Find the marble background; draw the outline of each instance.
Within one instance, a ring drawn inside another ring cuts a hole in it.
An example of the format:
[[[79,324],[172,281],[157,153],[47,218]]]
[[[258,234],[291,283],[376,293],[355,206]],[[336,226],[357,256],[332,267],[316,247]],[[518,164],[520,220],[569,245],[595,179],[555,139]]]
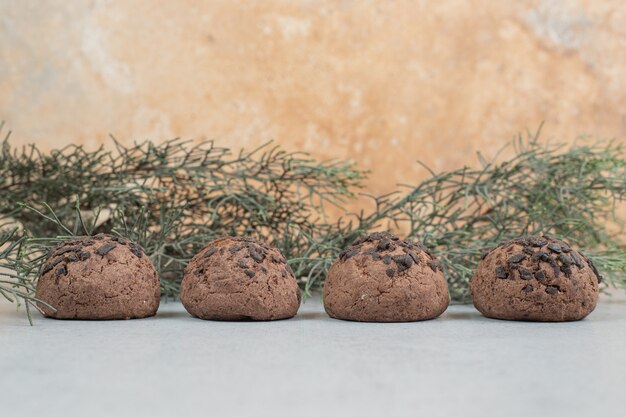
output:
[[[13,144],[35,142],[47,149],[69,143],[82,143],[91,148],[107,142],[109,132],[124,142],[147,138],[159,140],[180,136],[197,140],[214,139],[223,146],[251,147],[272,139],[292,150],[304,150],[319,158],[351,159],[374,174],[368,183],[368,192],[381,193],[394,189],[396,183],[415,183],[428,174],[414,162],[419,158],[437,171],[476,163],[475,152],[480,150],[489,157],[520,131],[534,130],[545,120],[544,137],[570,142],[582,135],[626,141],[626,4],[623,0],[407,1],[267,0],[263,1],[203,0],[166,1],[0,0],[0,117],[13,132]]]

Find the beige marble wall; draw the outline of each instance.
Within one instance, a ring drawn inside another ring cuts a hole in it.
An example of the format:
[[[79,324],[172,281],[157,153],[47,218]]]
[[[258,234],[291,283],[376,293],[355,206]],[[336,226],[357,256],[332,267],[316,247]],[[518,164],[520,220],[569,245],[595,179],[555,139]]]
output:
[[[47,148],[73,142],[95,147],[111,133],[123,140],[150,138],[157,140],[178,136],[200,139],[212,138],[224,145],[249,147],[273,139],[293,150],[304,150],[320,158],[349,158],[375,173],[368,190],[379,194],[393,189],[395,183],[413,183],[427,174],[414,161],[419,158],[438,170],[473,162],[477,149],[490,156],[519,130],[534,129],[545,119],[545,136],[571,140],[582,134],[626,140],[626,3],[622,0],[540,0],[340,1],[336,0],[186,1],[64,1],[0,0],[0,116],[14,132],[14,143],[37,142]]]

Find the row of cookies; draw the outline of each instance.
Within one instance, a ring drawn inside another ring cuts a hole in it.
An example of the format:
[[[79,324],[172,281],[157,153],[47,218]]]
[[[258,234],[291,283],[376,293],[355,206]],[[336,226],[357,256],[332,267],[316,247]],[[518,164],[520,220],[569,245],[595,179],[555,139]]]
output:
[[[331,317],[348,320],[378,322],[400,322],[432,319],[442,314],[449,304],[449,295],[441,264],[423,245],[407,241],[385,232],[376,232],[358,239],[343,251],[328,272],[323,294],[324,307]],[[582,319],[594,309],[598,298],[600,275],[590,260],[562,241],[547,236],[523,237],[505,242],[484,255],[470,284],[475,307],[487,317],[512,320],[565,321]],[[156,313],[160,300],[160,283],[156,270],[139,245],[122,238],[103,234],[67,240],[53,248],[42,266],[35,296],[42,301],[41,308],[46,316],[62,319],[125,319],[149,317]],[[225,237],[213,241],[198,253],[186,267],[181,285],[181,302],[192,316],[210,320],[273,320],[293,317],[298,311],[301,295],[293,272],[284,256],[275,248],[249,238]]]

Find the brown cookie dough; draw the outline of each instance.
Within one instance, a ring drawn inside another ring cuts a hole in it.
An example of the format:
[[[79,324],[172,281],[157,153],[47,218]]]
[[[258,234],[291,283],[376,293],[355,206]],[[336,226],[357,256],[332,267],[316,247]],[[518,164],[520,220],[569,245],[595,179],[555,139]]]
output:
[[[36,288],[36,297],[54,307],[56,312],[41,304],[45,316],[61,319],[84,319],[89,320],[142,318],[152,316],[156,313],[160,300],[160,283],[156,270],[140,246],[125,239],[102,234],[91,237],[81,237],[63,242],[53,248],[42,266]]]
[[[569,321],[582,319],[594,310],[598,299],[600,275],[591,261],[564,242],[549,236],[540,237],[523,237],[505,242],[484,255],[471,282],[471,290],[475,307],[485,316],[498,319],[540,321]]]
[[[300,291],[293,273],[280,251],[249,238],[237,237],[224,237],[211,242],[194,257],[186,268],[181,286],[181,301],[190,314],[201,319],[216,320],[273,320],[291,318],[297,313],[300,302]]]
[[[381,322],[400,322],[432,319],[442,314],[448,306],[449,296],[446,282],[438,260],[421,245],[402,240],[390,233],[378,232],[359,239],[343,251],[338,259],[330,268],[324,287],[324,306],[327,313],[334,318],[358,321]]]

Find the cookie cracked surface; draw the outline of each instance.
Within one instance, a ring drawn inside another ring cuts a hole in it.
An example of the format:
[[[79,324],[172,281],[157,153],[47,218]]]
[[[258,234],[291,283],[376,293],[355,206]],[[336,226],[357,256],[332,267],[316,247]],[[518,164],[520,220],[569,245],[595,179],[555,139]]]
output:
[[[36,297],[54,307],[55,311],[43,305],[39,305],[46,316],[59,319],[80,319],[93,320],[142,318],[152,316],[156,313],[160,300],[160,282],[156,270],[139,245],[119,237],[100,234],[95,236],[80,237],[63,242],[53,247],[41,268],[36,288]]]
[[[297,313],[300,303],[300,292],[294,275],[285,258],[279,250],[250,238],[238,237],[224,237],[211,242],[194,257],[186,268],[181,286],[181,301],[188,312],[195,317],[212,320],[273,320],[291,318]]]
[[[591,261],[564,242],[551,236],[526,236],[504,242],[484,255],[470,284],[474,305],[485,316],[498,319],[540,321],[565,321],[580,320],[593,311],[597,303],[601,276]]]
[[[329,316],[340,319],[358,321],[381,322],[400,322],[432,319],[442,314],[448,306],[449,296],[446,282],[438,260],[422,245],[400,240],[397,236],[384,232],[378,232],[358,239],[343,251],[336,262],[330,268],[324,287],[324,307]]]

